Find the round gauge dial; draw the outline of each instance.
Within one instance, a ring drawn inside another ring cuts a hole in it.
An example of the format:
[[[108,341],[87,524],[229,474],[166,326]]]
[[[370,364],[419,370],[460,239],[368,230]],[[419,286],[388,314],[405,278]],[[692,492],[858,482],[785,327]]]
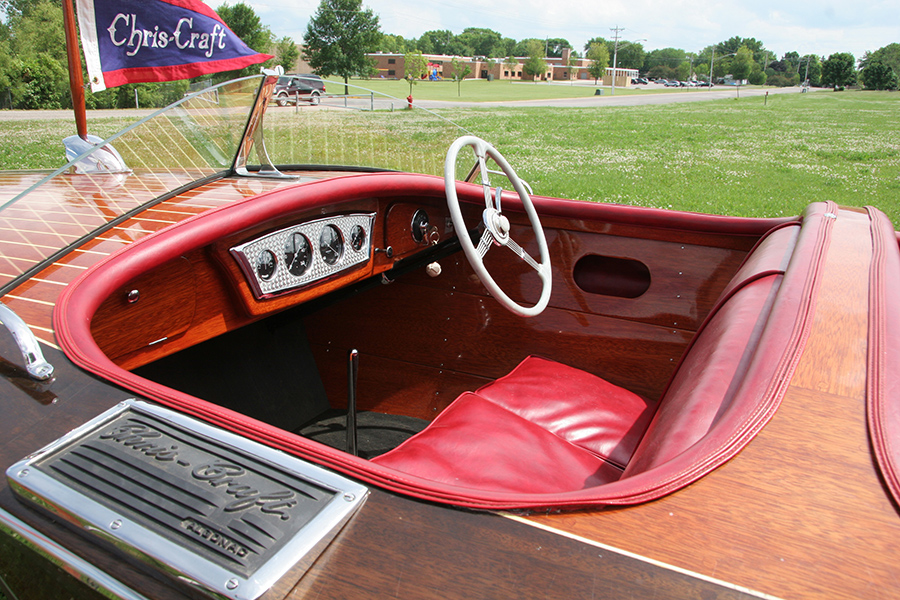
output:
[[[366,230],[360,225],[356,225],[351,229],[350,236],[350,245],[354,252],[358,252],[361,250],[366,240]]]
[[[319,239],[319,250],[322,256],[323,261],[328,265],[334,265],[339,261],[343,253],[344,248],[343,246],[344,242],[340,232],[334,225],[328,225],[322,229]]]
[[[412,218],[411,225],[412,237],[416,243],[422,243],[425,239],[425,235],[430,224],[428,215],[423,209],[417,209]]]
[[[298,277],[304,274],[309,267],[312,261],[312,249],[308,239],[302,234],[298,232],[294,232],[288,238],[285,244],[284,251],[284,255],[288,271],[293,275]]]
[[[267,281],[272,278],[276,270],[277,263],[275,255],[269,250],[263,250],[258,255],[256,261],[256,271],[259,278],[264,281]]]

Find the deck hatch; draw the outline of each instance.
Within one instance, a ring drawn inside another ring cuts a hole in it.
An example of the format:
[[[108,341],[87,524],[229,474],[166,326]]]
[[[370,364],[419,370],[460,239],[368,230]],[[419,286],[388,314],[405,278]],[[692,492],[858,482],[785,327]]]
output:
[[[8,479],[21,498],[30,501],[177,578],[190,581],[215,596],[231,598],[256,598],[288,573],[298,578],[364,500],[367,488],[306,462],[168,410],[138,401],[128,401],[96,418],[6,471]]]

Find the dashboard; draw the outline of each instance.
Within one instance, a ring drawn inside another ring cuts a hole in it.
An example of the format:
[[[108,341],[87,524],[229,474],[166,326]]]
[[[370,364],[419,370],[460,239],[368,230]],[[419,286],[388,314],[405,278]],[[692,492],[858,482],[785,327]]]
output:
[[[292,225],[231,248],[230,252],[238,262],[255,295],[259,299],[302,287],[338,274],[368,262],[372,252],[372,232],[376,213],[357,213],[329,217]]]

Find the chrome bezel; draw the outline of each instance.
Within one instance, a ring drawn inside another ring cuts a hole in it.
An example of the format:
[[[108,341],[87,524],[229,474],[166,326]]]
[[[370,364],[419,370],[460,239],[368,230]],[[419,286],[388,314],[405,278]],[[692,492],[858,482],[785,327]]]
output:
[[[234,600],[255,600],[282,579],[297,581],[361,505],[368,494],[368,488],[346,478],[284,453],[170,410],[135,400],[128,400],[105,412],[30,456],[11,466],[6,472],[9,485],[20,499],[50,513],[55,517],[88,535],[113,546],[148,566],[213,597]],[[264,561],[250,572],[240,573],[229,569],[184,545],[175,542],[148,525],[119,511],[44,471],[39,465],[91,438],[104,428],[131,414],[150,416],[190,435],[207,440],[268,469],[281,472],[329,492],[330,498],[323,507]]]
[[[231,248],[230,252],[235,257],[257,297],[264,297],[299,288],[367,263],[372,255],[372,231],[376,213],[357,213],[359,214],[340,215],[309,221],[284,228]],[[290,273],[283,253],[287,238],[295,232],[303,234],[311,244],[312,258],[309,267],[299,276]],[[324,229],[330,226],[335,227],[344,241],[342,254],[332,265],[324,260],[319,248],[319,241]],[[255,268],[257,255],[267,250],[276,256],[276,266],[273,276],[265,280],[260,277]],[[358,225],[365,231],[366,241],[359,250],[353,249],[348,242],[351,230]]]

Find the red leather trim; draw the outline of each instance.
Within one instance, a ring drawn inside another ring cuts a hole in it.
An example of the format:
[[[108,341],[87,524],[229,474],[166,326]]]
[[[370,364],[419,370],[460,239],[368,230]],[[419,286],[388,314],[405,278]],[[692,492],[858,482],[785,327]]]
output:
[[[59,344],[74,363],[132,391],[235,432],[382,487],[419,498],[477,508],[579,507],[600,504],[630,504],[657,498],[691,482],[734,456],[772,416],[787,386],[805,342],[814,308],[822,258],[831,231],[830,220],[822,217],[825,210],[836,211],[834,203],[812,205],[807,212],[795,252],[778,296],[777,309],[759,342],[766,363],[750,369],[744,388],[758,408],[738,424],[723,418],[724,427],[718,427],[683,454],[660,467],[604,485],[562,494],[485,493],[418,478],[347,454],[246,417],[235,412],[138,377],[113,364],[91,338],[90,321],[98,306],[112,291],[135,276],[191,250],[208,245],[220,238],[292,211],[335,205],[335,199],[352,200],[357,198],[444,195],[442,178],[398,173],[383,173],[345,176],[287,187],[198,215],[141,240],[94,266],[64,290],[54,312],[54,326]],[[756,235],[793,219],[762,220],[712,216],[544,198],[534,198],[541,214],[628,223],[636,226],[682,228],[688,230]],[[463,201],[482,202],[481,186],[461,185],[459,193]],[[516,197],[511,195],[503,204],[516,207]]]
[[[561,490],[575,490],[599,486],[618,479],[622,472],[594,454],[577,445],[566,441],[542,427],[475,393],[468,392],[461,395],[424,430],[391,452],[373,459],[374,463],[406,473],[414,472],[424,479],[467,488],[482,493],[486,490],[526,495],[552,493]],[[509,452],[511,448],[522,449],[525,453]]]
[[[898,238],[889,219],[882,212],[868,206],[873,248],[873,255],[870,268],[868,341],[867,418],[871,442],[882,477],[896,504],[900,505],[900,374],[896,367],[900,362],[900,305],[896,302],[900,295],[900,250],[898,246]]]
[[[509,374],[476,390],[478,395],[566,440],[591,452],[621,469],[625,468],[651,420],[655,407],[635,394],[584,371],[536,356],[529,356]]]

